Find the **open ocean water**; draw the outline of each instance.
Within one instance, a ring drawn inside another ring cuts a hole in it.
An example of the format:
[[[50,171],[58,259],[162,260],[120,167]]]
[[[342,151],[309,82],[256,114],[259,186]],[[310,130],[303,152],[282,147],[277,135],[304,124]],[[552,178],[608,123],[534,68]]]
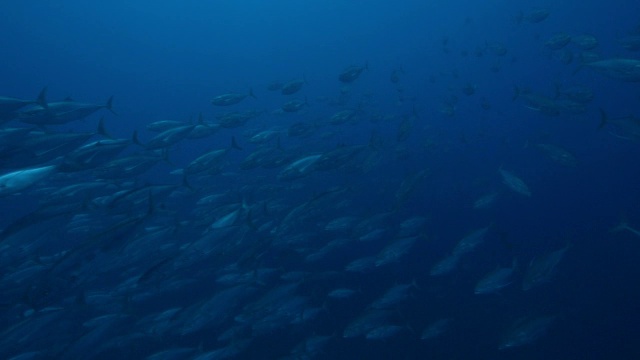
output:
[[[26,0],[0,3],[0,359],[639,359],[640,238],[640,3],[634,0],[570,2],[542,1],[334,1],[183,0],[135,1]]]

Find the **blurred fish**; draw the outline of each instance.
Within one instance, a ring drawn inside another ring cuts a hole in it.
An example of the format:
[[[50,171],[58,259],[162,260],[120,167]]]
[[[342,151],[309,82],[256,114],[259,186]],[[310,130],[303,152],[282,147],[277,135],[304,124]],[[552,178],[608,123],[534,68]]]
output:
[[[602,109],[600,110],[601,116],[601,120],[598,128],[601,129],[607,126],[613,127],[615,129],[609,132],[619,138],[630,140],[640,140],[640,119],[633,116],[629,116],[609,119],[606,113]]]
[[[629,51],[640,51],[640,34],[634,34],[617,39],[617,42],[624,48]]]
[[[517,268],[517,261],[518,260],[514,259],[511,267],[507,268],[499,268],[487,274],[476,284],[474,292],[478,295],[483,294],[492,294],[498,292],[512,283],[512,278],[514,273]]]
[[[552,50],[560,50],[571,42],[572,38],[569,34],[565,33],[557,33],[547,40],[544,44],[546,47]]]
[[[182,126],[168,129],[162,132],[154,137],[146,143],[140,142],[137,135],[137,131],[134,132],[133,137],[133,142],[149,150],[165,149],[171,146],[188,137],[195,127],[195,125],[189,124]]]
[[[216,106],[228,106],[236,104],[243,100],[247,97],[252,97],[256,100],[256,96],[253,93],[252,89],[250,89],[248,94],[231,93],[219,95],[215,97],[211,100],[211,103]]]
[[[62,124],[83,119],[103,108],[107,109],[117,115],[112,108],[113,96],[111,96],[104,105],[91,104],[76,102],[70,99],[60,102],[47,103],[45,107],[40,105],[18,112],[18,119],[22,122],[37,125],[55,125]]]
[[[516,22],[520,24],[523,20],[531,23],[539,23],[543,21],[550,15],[550,10],[542,8],[538,8],[533,10],[526,14],[520,12],[516,18]]]
[[[504,184],[511,190],[522,195],[529,197],[531,196],[531,192],[529,188],[524,181],[512,173],[503,169],[499,169],[499,173],[501,176]]]
[[[593,35],[587,34],[582,34],[584,35],[580,35],[572,37],[571,40],[574,43],[579,47],[584,50],[592,50],[598,47],[599,43],[598,39]]]
[[[354,81],[359,78],[359,77],[364,70],[368,69],[368,64],[363,65],[365,66],[359,66],[353,65],[348,67],[339,74],[338,78],[340,82],[345,83],[350,83]]]
[[[304,100],[294,99],[283,104],[281,108],[284,112],[291,113],[300,111],[303,107],[308,106],[310,106],[306,99]]]
[[[542,151],[550,158],[554,161],[564,166],[571,167],[577,166],[578,162],[577,158],[573,154],[567,150],[559,146],[551,144],[536,144],[536,147]]]
[[[453,319],[449,318],[444,318],[435,321],[427,325],[421,334],[420,339],[423,340],[429,340],[434,339],[440,336],[452,327]]]
[[[533,259],[530,263],[527,269],[523,280],[522,287],[523,291],[527,291],[542,284],[550,281],[553,276],[558,265],[563,258],[565,253],[570,249],[570,244],[561,249],[556,250],[539,257]]]
[[[299,91],[306,82],[307,81],[303,78],[304,79],[296,79],[288,82],[282,85],[280,89],[282,94],[285,95],[290,95],[295,93]]]
[[[640,60],[623,58],[612,58],[610,59],[599,60],[586,63],[585,65],[608,77],[619,80],[630,82],[640,82]]]
[[[536,341],[545,334],[555,319],[555,316],[544,316],[540,317],[519,319],[514,323],[504,336],[499,345],[499,350],[506,350],[530,344]]]

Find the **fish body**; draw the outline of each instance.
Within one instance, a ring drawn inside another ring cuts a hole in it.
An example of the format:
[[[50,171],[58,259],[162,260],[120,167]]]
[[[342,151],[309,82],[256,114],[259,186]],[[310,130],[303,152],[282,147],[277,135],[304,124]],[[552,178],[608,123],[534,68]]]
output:
[[[237,104],[243,100],[248,97],[252,97],[255,99],[256,97],[251,89],[250,89],[248,94],[230,93],[219,95],[215,97],[211,100],[211,103],[216,106],[228,106]]]

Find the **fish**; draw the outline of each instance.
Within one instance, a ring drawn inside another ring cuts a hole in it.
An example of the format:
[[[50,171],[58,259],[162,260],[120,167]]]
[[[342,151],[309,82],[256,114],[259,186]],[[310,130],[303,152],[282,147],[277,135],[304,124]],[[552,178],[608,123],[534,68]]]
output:
[[[443,318],[432,322],[426,326],[420,336],[420,340],[429,340],[434,339],[440,336],[452,327],[453,319],[449,318]]]
[[[567,251],[571,248],[570,244],[562,248],[551,252],[533,259],[531,261],[524,276],[522,284],[522,288],[525,292],[550,281],[555,273],[557,267]]]
[[[512,173],[503,169],[499,169],[499,173],[501,176],[504,184],[511,190],[515,192],[524,196],[531,197],[531,192],[529,188],[524,181]]]
[[[352,65],[346,68],[338,75],[338,80],[343,83],[351,83],[359,78],[359,77],[363,71],[368,69],[368,63],[363,66]]]
[[[286,95],[290,95],[295,93],[299,91],[306,82],[307,81],[303,78],[304,79],[296,79],[288,82],[282,85],[280,89],[281,90],[281,94]]]
[[[415,280],[411,283],[407,284],[401,284],[395,285],[391,287],[381,296],[372,303],[369,307],[376,309],[389,309],[397,305],[410,297],[410,290],[417,287]]]
[[[554,161],[564,166],[571,167],[575,167],[578,165],[578,161],[576,157],[572,153],[565,149],[559,146],[551,144],[541,143],[535,146],[542,151],[550,158]]]
[[[450,273],[457,268],[460,260],[460,255],[452,254],[442,259],[432,266],[430,272],[430,276],[434,277],[435,276],[440,276],[445,275]]]
[[[26,106],[31,105],[38,105],[45,110],[49,106],[46,102],[46,95],[47,89],[46,87],[41,90],[39,94],[35,100],[26,100],[10,97],[0,96],[0,123],[4,120],[9,120],[15,116],[16,116],[16,111]]]
[[[547,331],[555,319],[555,316],[540,316],[542,317],[525,318],[517,320],[506,333],[503,337],[499,345],[499,350],[506,350],[519,347],[533,343],[543,336]]]
[[[58,169],[58,165],[49,165],[40,167],[23,169],[0,175],[0,197],[3,197],[16,194],[28,188],[54,174]]]
[[[477,295],[498,293],[497,292],[509,285],[513,282],[512,277],[517,268],[517,260],[514,259],[511,267],[499,268],[486,274],[483,278],[479,280],[475,287],[474,293]]]
[[[215,97],[211,100],[211,103],[216,106],[228,106],[237,104],[243,100],[248,97],[253,97],[251,98],[257,99],[252,90],[253,89],[249,89],[249,94],[230,93],[219,95]]]
[[[143,147],[148,150],[166,149],[182,140],[187,138],[191,132],[192,132],[196,125],[189,124],[182,126],[168,129],[160,133],[154,137],[146,143],[140,142],[137,135],[137,131],[134,131],[132,139],[134,143]]]
[[[47,103],[46,107],[40,105],[18,112],[17,119],[24,123],[36,125],[55,125],[64,124],[83,119],[101,109],[106,109],[117,115],[112,106],[113,102],[113,95],[102,105],[77,102],[69,99],[61,102],[57,102]]]
[[[255,118],[261,114],[262,114],[262,111],[250,110],[249,111],[237,112],[230,112],[215,116],[219,122],[220,127],[225,128],[234,128],[239,127],[245,125],[248,120]]]
[[[598,39],[593,35],[589,34],[581,34],[583,35],[573,36],[570,40],[577,45],[579,47],[584,50],[592,50],[598,47],[599,43]]]
[[[367,332],[365,336],[366,340],[384,340],[392,337],[397,335],[408,328],[404,326],[394,325],[385,325],[379,326]]]
[[[539,23],[547,19],[550,14],[550,10],[543,8],[538,8],[532,10],[525,15],[524,13],[520,12],[516,18],[516,23],[520,23],[524,20],[530,23]]]
[[[284,112],[291,113],[297,112],[301,110],[302,108],[306,106],[310,106],[306,99],[304,100],[294,99],[283,104],[281,108]]]
[[[549,97],[545,95],[534,93],[526,89],[522,90],[516,86],[514,90],[514,95],[512,98],[514,101],[519,98],[523,98],[526,107],[532,110],[537,111],[546,116],[557,116],[561,114],[562,107],[556,100]]]
[[[594,61],[584,64],[588,67],[610,78],[620,80],[627,82],[640,82],[640,60],[625,58],[612,58]]]
[[[398,261],[407,254],[421,236],[417,236],[407,237],[398,239],[394,241],[386,247],[379,252],[376,258],[375,265],[376,267],[380,267]]]
[[[232,138],[230,147],[207,152],[193,160],[184,168],[184,175],[193,175],[205,173],[219,173],[222,160],[228,152],[233,149],[238,150],[243,150],[236,142],[234,136]]]
[[[618,138],[635,141],[640,140],[640,118],[633,116],[629,116],[614,118],[609,118],[604,110],[600,109],[601,116],[598,128],[599,130],[607,126],[614,128],[610,132],[612,135]]]
[[[315,154],[306,156],[295,161],[290,164],[279,173],[278,179],[282,181],[287,181],[296,179],[300,178],[309,174],[315,170],[314,165],[317,161],[321,158],[322,154]]]
[[[609,231],[614,232],[616,232],[627,231],[636,236],[640,237],[640,230],[637,229],[629,225],[628,221],[624,219],[620,221],[621,222]]]
[[[547,40],[544,44],[546,47],[552,50],[559,50],[563,48],[567,45],[572,41],[572,37],[569,34],[565,33],[557,33]]]
[[[489,225],[484,227],[474,230],[470,232],[461,239],[456,245],[453,250],[452,254],[455,256],[459,256],[468,253],[472,251],[480,245],[484,240],[488,232],[492,225]]]
[[[640,51],[640,34],[634,34],[617,39],[617,43],[624,48],[629,51]]]
[[[483,195],[475,200],[473,206],[474,209],[487,209],[492,207],[498,198],[499,194],[499,192],[491,192],[484,195]]]

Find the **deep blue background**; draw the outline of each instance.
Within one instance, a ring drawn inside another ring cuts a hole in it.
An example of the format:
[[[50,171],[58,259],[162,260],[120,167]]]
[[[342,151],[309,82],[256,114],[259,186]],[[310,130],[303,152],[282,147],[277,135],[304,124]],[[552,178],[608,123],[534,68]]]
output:
[[[635,57],[615,42],[639,24],[640,3],[632,0],[571,2],[541,1],[401,1],[220,1],[46,1],[26,0],[0,4],[0,95],[32,99],[43,86],[48,86],[51,101],[71,96],[76,100],[102,104],[112,94],[117,115],[105,114],[109,131],[123,138],[150,122],[165,119],[186,120],[201,113],[211,122],[220,110],[210,106],[212,96],[229,92],[246,93],[251,87],[259,99],[249,99],[237,108],[276,110],[284,101],[280,94],[266,92],[268,83],[304,77],[307,81],[302,93],[312,102],[306,118],[325,117],[336,111],[315,99],[338,96],[341,86],[336,77],[346,66],[368,64],[368,70],[351,86],[352,92],[372,94],[367,110],[388,114],[408,114],[414,105],[420,117],[414,125],[415,135],[407,143],[413,156],[379,172],[374,184],[358,184],[375,192],[379,183],[395,183],[407,174],[428,167],[432,174],[404,211],[429,216],[433,247],[411,259],[436,261],[470,229],[494,223],[516,250],[505,250],[498,245],[483,250],[469,266],[474,276],[436,284],[441,291],[460,294],[460,302],[453,312],[471,324],[492,323],[484,304],[468,291],[479,276],[494,268],[497,262],[507,266],[515,251],[523,260],[572,243],[553,284],[543,290],[510,297],[501,326],[519,308],[560,310],[558,323],[536,347],[499,356],[523,358],[630,358],[637,354],[638,320],[640,239],[629,233],[610,233],[623,215],[640,228],[640,144],[611,136],[607,128],[598,130],[600,107],[613,116],[640,115],[640,85],[609,79],[586,68],[577,71],[579,59],[568,65],[560,63],[542,43],[557,32],[594,34],[601,44],[597,50],[603,57]],[[584,114],[546,117],[512,100],[514,85],[552,96],[557,84],[580,84],[592,88],[596,98]],[[205,150],[228,144],[230,135],[243,136],[243,129],[233,129],[218,137],[181,146],[172,156],[178,164],[194,158]],[[446,339],[458,350],[432,350],[436,354],[468,355],[496,339],[465,339],[480,332],[463,325],[460,336]],[[581,163],[576,168],[562,168],[533,147],[538,142],[551,142],[571,150]],[[534,194],[528,199],[505,191],[496,170],[502,166],[524,178]],[[367,142],[371,127],[341,126],[336,141],[352,144]],[[500,200],[490,212],[475,212],[470,206],[480,194],[502,189]],[[527,12],[536,7],[548,8],[552,13],[542,24],[514,23],[518,11]],[[508,49],[507,56],[474,56],[474,50],[488,43],[503,43]],[[442,104],[452,93],[458,97],[454,118],[441,114]],[[396,87],[388,81],[393,70],[399,68],[404,101],[399,105]],[[64,127],[79,131],[95,128],[97,116]],[[289,125],[289,118],[273,116],[261,121],[260,126]],[[467,83],[477,84],[477,93],[467,98],[460,90]],[[377,345],[392,354],[400,341]],[[162,180],[175,180],[166,168],[157,171]],[[427,137],[437,143],[434,151],[423,146]],[[487,111],[479,106],[482,96],[492,105]],[[17,206],[2,198],[3,211]],[[401,353],[418,354],[424,349],[400,349]],[[442,40],[447,38],[449,54],[442,51]],[[396,124],[376,127],[395,131]],[[484,354],[486,359],[498,356],[497,351]],[[499,62],[498,73],[489,69]],[[152,135],[141,131],[142,139]],[[256,176],[240,172],[236,176]]]

